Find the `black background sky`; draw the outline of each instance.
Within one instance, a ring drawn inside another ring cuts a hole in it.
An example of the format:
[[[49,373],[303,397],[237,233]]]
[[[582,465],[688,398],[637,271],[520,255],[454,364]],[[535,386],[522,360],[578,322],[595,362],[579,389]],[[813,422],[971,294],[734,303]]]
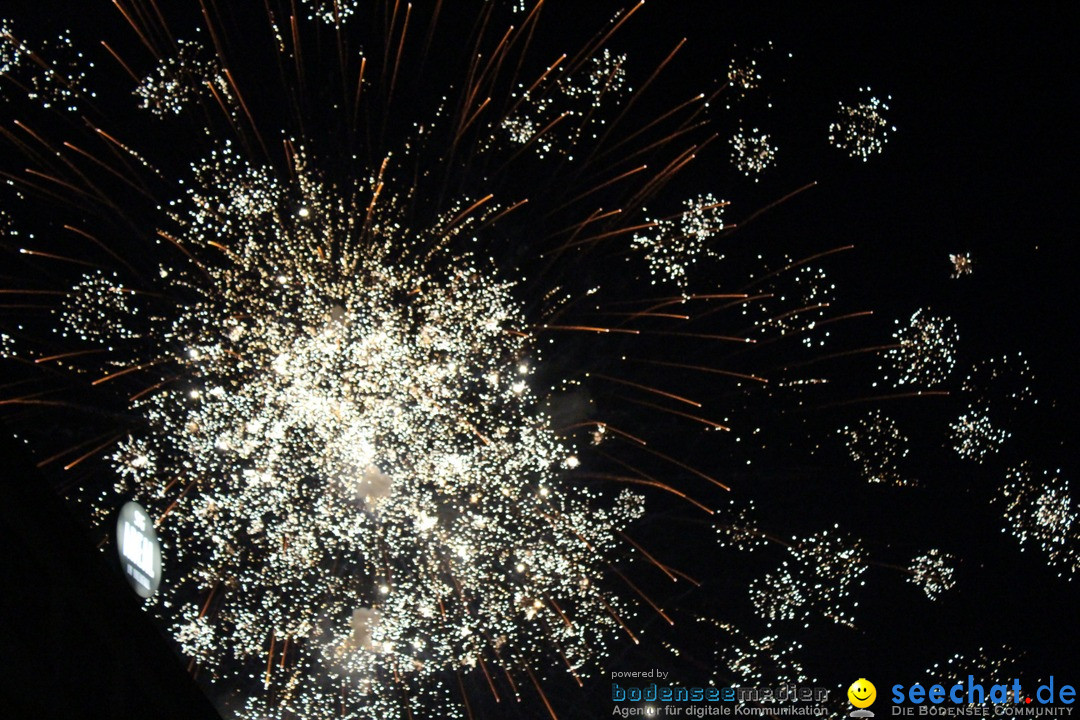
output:
[[[723,77],[731,58],[771,41],[775,45],[784,82],[770,90],[776,103],[768,113],[754,112],[749,121],[793,142],[780,148],[778,170],[753,187],[732,180],[725,147],[716,147],[675,186],[713,186],[748,208],[761,206],[808,180],[820,185],[767,215],[746,232],[749,240],[823,248],[853,242],[858,248],[828,266],[850,305],[876,309],[879,321],[866,326],[867,344],[887,336],[891,323],[926,305],[957,320],[962,362],[1022,351],[1033,367],[1041,409],[1016,431],[1016,454],[1076,480],[1074,441],[1079,393],[1075,357],[1080,306],[1075,300],[1077,69],[1075,38],[1080,27],[1069,3],[994,6],[887,3],[818,6],[740,2],[650,2],[613,46],[630,51],[640,74],[684,36],[689,42],[664,77],[664,96],[682,99]],[[811,632],[806,664],[831,687],[865,675],[879,686],[914,682],[926,667],[955,653],[1012,646],[1026,674],[1065,676],[1076,685],[1077,590],[1000,532],[1000,515],[985,502],[1002,480],[991,471],[931,457],[918,473],[927,480],[921,488],[901,492],[834,485],[804,498],[805,488],[787,488],[791,472],[743,478],[747,494],[790,493],[800,531],[839,519],[901,561],[909,550],[944,547],[963,556],[959,588],[937,604],[927,603],[908,585],[873,571],[856,632]],[[827,147],[824,132],[839,99],[855,99],[857,88],[867,86],[891,97],[893,132],[884,154],[863,165]],[[743,568],[726,569],[714,552],[699,547],[701,532],[664,519],[651,521],[642,532],[656,540],[684,533],[687,553],[704,560],[705,590],[684,599],[687,607],[739,620],[748,610],[735,604]],[[9,664],[28,657],[29,668],[50,667],[57,698],[69,692],[54,667],[67,654],[90,658],[77,631],[50,634],[47,649],[13,633],[3,642]],[[56,616],[44,611],[52,594],[78,594],[67,580],[33,581],[24,565],[13,564],[6,585],[25,587],[7,619],[29,618],[47,628]],[[602,717],[609,712],[605,679],[599,675],[583,692],[564,682],[554,690],[565,717]],[[551,7],[551,28],[589,28],[602,25],[614,4],[577,3]],[[606,669],[643,669],[668,657],[656,648],[621,647]],[[712,662],[713,645],[678,629],[673,636],[687,645],[687,682]],[[15,555],[38,544],[37,530],[4,522],[4,534]],[[976,264],[973,276],[951,281],[948,253],[970,251]],[[33,26],[39,6],[18,0],[9,13]],[[560,33],[551,31],[539,47],[562,52]],[[702,444],[690,461],[709,468],[711,450]],[[812,480],[830,471],[828,459],[804,469]],[[522,717],[544,716],[539,705],[522,710]],[[84,24],[115,22],[114,12],[107,21],[92,15]],[[17,698],[25,693],[11,684],[3,690]],[[28,481],[20,469],[7,483]],[[152,666],[146,677],[160,677],[161,666]],[[5,491],[6,505],[22,496]]]

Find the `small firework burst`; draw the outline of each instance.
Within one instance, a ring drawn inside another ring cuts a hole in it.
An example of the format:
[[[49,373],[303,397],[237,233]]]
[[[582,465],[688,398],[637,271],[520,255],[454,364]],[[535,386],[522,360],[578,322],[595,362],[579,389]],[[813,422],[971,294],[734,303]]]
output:
[[[358,0],[301,0],[302,5],[309,11],[308,19],[321,21],[329,25],[339,26],[354,15],[357,11],[360,4]]]
[[[867,99],[850,105],[839,103],[838,117],[829,127],[828,140],[830,144],[851,156],[867,161],[874,155],[881,154],[891,132],[895,132],[896,128],[889,123],[886,116],[890,109],[888,103],[891,99],[891,95],[881,99],[872,94],[871,88],[860,88],[859,93]]]
[[[1061,567],[1059,575],[1071,578],[1080,567],[1080,550],[1077,545],[1080,538],[1080,525],[1067,480],[1061,477],[1060,472],[1035,471],[1026,463],[1008,472],[1006,481],[995,501],[1004,504],[1003,516],[1007,525],[1002,532],[1011,532],[1020,544],[1022,550],[1032,546],[1045,554],[1051,564]]]
[[[906,477],[900,470],[900,463],[907,456],[909,439],[903,434],[894,420],[876,409],[856,423],[841,429],[850,457],[857,465],[863,478],[868,482],[902,486],[913,485],[914,481]]]
[[[771,144],[769,135],[754,128],[748,131],[741,128],[731,139],[730,143],[732,147],[732,162],[744,175],[755,179],[776,162],[777,146]]]
[[[763,291],[774,295],[753,306],[746,307],[743,311],[744,316],[757,320],[755,334],[762,338],[792,336],[798,336],[806,347],[820,346],[828,332],[815,336],[819,321],[824,319],[835,296],[836,285],[830,280],[827,269],[815,264],[799,264],[791,258],[784,258],[786,264],[779,267],[785,278],[785,282],[773,282],[780,279],[776,270],[770,270],[765,274],[769,279],[762,284]],[[774,301],[793,304],[794,308],[786,312],[775,312]],[[785,269],[796,264],[789,277]]]
[[[767,42],[762,45],[753,48],[735,56],[729,61],[726,75],[727,86],[732,92],[727,101],[729,110],[734,104],[745,102],[751,95],[764,93],[766,105],[770,105],[768,98],[768,92],[765,88],[765,74],[770,74],[775,70],[769,62],[774,56],[776,49],[772,42]]]
[[[758,527],[753,515],[754,505],[751,501],[742,506],[733,507],[730,513],[724,517],[722,522],[717,523],[716,527],[721,543],[743,552],[751,552],[767,547],[771,542],[767,535]]]
[[[949,254],[949,260],[952,266],[952,271],[951,278],[955,279],[972,274],[974,267],[974,262],[970,253]]]
[[[963,686],[969,677],[1006,678],[1015,675],[1017,653],[1009,646],[1003,646],[993,651],[980,647],[973,653],[955,653],[943,662],[935,663],[925,670],[926,685],[937,684],[950,688],[958,684]],[[1020,698],[1014,696],[1012,687],[1003,685],[996,685],[1004,690],[1001,698],[994,698],[980,688],[978,692],[964,693],[965,705],[970,708],[981,706],[998,708],[1004,703],[1020,703]]]
[[[6,19],[0,19],[0,74],[8,75],[20,64],[24,50],[21,44],[16,41],[13,35],[12,23]]]
[[[955,572],[955,557],[936,549],[931,549],[924,554],[914,558],[911,563],[909,581],[919,586],[931,600],[935,600],[956,585]]]
[[[646,224],[650,227],[645,233],[633,236],[632,246],[644,253],[654,277],[673,283],[683,289],[688,285],[690,268],[700,260],[710,255],[709,245],[724,228],[723,211],[727,204],[709,193],[696,199],[686,201],[684,211],[673,217],[651,220]]]
[[[0,75],[5,75],[14,81],[16,92],[40,103],[42,107],[75,113],[96,95],[87,87],[87,73],[93,66],[76,47],[70,34],[66,32],[35,47],[24,42],[14,34],[13,24],[8,20],[0,19]],[[9,85],[4,83],[4,93],[8,92]],[[6,98],[0,93],[0,101]],[[50,58],[47,62],[41,58]]]
[[[554,88],[526,89],[518,97],[518,110],[509,114],[501,124],[501,129],[511,143],[529,149],[542,159],[553,154],[569,159],[579,143],[601,129],[604,123],[603,109],[617,105],[624,99],[626,92],[626,55],[613,53],[606,48],[595,56],[590,58],[584,71],[579,76],[561,79]],[[573,129],[561,132],[550,132],[554,126]]]
[[[954,451],[961,457],[968,460],[980,461],[991,454],[996,453],[1011,435],[1008,431],[994,425],[987,408],[978,406],[971,406],[950,425],[951,438]]]
[[[820,615],[836,623],[853,626],[851,593],[864,582],[860,578],[867,568],[867,554],[860,541],[846,537],[835,528],[803,539],[794,539],[787,547],[792,563],[783,562],[780,567],[754,582],[750,586],[751,598],[759,615],[771,621],[794,621],[808,624],[813,615]]]
[[[11,359],[16,357],[16,343],[13,337],[4,332],[0,332],[0,359]]]
[[[912,315],[907,326],[893,334],[899,345],[888,351],[887,356],[892,362],[898,374],[895,381],[897,385],[910,385],[933,386],[943,383],[950,375],[956,364],[956,348],[958,341],[958,332],[952,318],[935,316],[921,308]]]
[[[744,96],[759,87],[762,79],[756,58],[751,57],[740,60],[730,60],[727,76],[729,83],[736,89],[740,96]]]
[[[212,56],[201,43],[180,40],[175,54],[162,58],[153,72],[147,74],[134,91],[140,102],[139,106],[159,116],[178,115],[201,98],[207,98],[214,94],[220,97],[230,97],[225,76],[216,57]],[[234,115],[240,108],[233,108]]]
[[[748,686],[782,684],[800,684],[812,681],[797,656],[803,649],[802,644],[784,639],[777,635],[772,634],[757,638],[748,635],[733,625],[712,620],[702,620],[723,632],[721,646],[717,653],[716,668],[724,668],[724,676],[717,679],[730,682],[732,674],[738,684]]]
[[[1027,359],[1020,353],[994,357],[977,362],[962,382],[961,390],[973,396],[975,400],[990,409],[1007,413],[1014,411],[1024,406],[1033,406],[1038,404],[1038,399],[1035,395],[1034,386],[1035,375]]]

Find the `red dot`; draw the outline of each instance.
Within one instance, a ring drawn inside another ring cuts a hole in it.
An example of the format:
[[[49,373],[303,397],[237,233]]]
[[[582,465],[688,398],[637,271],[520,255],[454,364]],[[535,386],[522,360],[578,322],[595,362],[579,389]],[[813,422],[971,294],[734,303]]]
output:
[[[1032,701],[1030,697],[1026,698],[1025,699],[1025,703],[1030,704]]]

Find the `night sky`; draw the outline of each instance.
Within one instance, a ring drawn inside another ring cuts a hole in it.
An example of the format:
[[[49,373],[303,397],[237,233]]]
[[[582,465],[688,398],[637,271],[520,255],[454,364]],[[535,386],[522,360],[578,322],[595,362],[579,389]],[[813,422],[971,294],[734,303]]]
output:
[[[878,363],[840,361],[823,371],[843,379],[835,404],[745,414],[744,421],[763,425],[771,440],[748,467],[741,450],[657,417],[654,430],[683,461],[731,484],[733,498],[752,498],[769,530],[780,536],[804,536],[837,523],[861,539],[876,563],[862,578],[854,629],[819,620],[797,636],[806,672],[835,693],[860,676],[874,681],[882,698],[888,686],[929,680],[925,670],[957,653],[1014,659],[1013,672],[1030,684],[1050,676],[1076,684],[1077,588],[1036,547],[1021,551],[994,503],[1006,469],[1025,461],[1077,483],[1073,430],[1080,419],[1075,354],[1080,307],[1075,299],[1076,175],[1076,17],[1068,4],[915,6],[905,2],[838,6],[651,0],[610,46],[630,54],[635,82],[648,75],[683,36],[689,40],[639,110],[667,106],[720,84],[731,60],[773,43],[763,62],[764,91],[726,113],[717,102],[717,141],[670,185],[671,198],[708,189],[734,203],[729,217],[738,221],[813,180],[819,185],[762,214],[727,238],[733,258],[760,245],[801,257],[842,245],[856,246],[823,262],[846,311],[874,310],[873,317],[846,324],[836,333],[849,348],[887,344],[896,326],[922,307],[953,318],[960,332],[953,389],[972,363],[1022,352],[1032,371],[1031,389],[1038,400],[1005,423],[1012,436],[1000,454],[980,463],[960,462],[946,442],[948,424],[962,404],[955,396],[882,404],[914,438],[904,472],[919,481],[916,487],[873,486],[859,479],[841,444],[824,441],[865,409],[846,403],[866,395]],[[95,646],[111,659],[132,651],[101,640],[92,627],[57,629],[82,590],[65,572],[36,573],[23,559],[57,529],[56,557],[102,581],[87,591],[104,627],[135,626],[113,557],[97,562],[86,550],[101,538],[78,513],[16,488],[63,484],[19,458],[5,469],[3,538],[12,550],[6,560],[8,622],[42,629],[47,642],[28,632],[7,634],[4,641],[4,697],[45,717],[86,705],[87,717],[122,717],[153,687],[185,697],[184,661],[146,663],[112,660],[95,669],[107,684],[110,671],[146,679],[93,698],[67,676],[93,664]],[[711,617],[759,635],[770,632],[754,614],[746,586],[784,558],[775,550],[745,554],[719,547],[709,524],[667,497],[649,498],[651,511],[630,534],[703,584],[674,590],[643,563],[620,558],[631,577],[679,619],[671,630],[642,609],[643,644],[616,642],[611,656],[581,690],[552,664],[546,686],[560,718],[608,717],[611,711],[609,671],[671,668],[673,683],[739,682],[718,663],[724,636],[702,631],[692,618]],[[863,163],[829,146],[825,138],[839,101],[853,102],[865,86],[889,99],[891,132],[884,152]],[[620,4],[552,3],[532,54],[544,60],[584,41]],[[728,139],[740,121],[772,133],[780,148],[776,166],[751,183],[730,166]],[[933,603],[887,564],[903,565],[930,547],[958,556],[957,586]],[[466,678],[478,717],[549,717],[531,690],[520,705],[493,705],[481,675]],[[51,4],[15,1],[0,11],[26,28],[52,27]],[[86,39],[120,21],[103,2],[99,13],[66,21]],[[950,253],[971,253],[974,273],[952,280]],[[22,271],[4,238],[0,274],[7,281]],[[146,624],[134,640],[158,653],[167,641]],[[29,423],[48,423],[38,415],[17,413],[7,417],[7,435]],[[604,281],[607,266],[583,266],[581,277]],[[35,522],[20,522],[19,503],[32,503]],[[703,400],[722,405],[725,395],[705,388]],[[471,26],[448,6],[446,22]],[[4,144],[4,168],[21,166]],[[3,310],[0,327],[12,326],[11,310]],[[174,717],[202,716],[204,707]]]

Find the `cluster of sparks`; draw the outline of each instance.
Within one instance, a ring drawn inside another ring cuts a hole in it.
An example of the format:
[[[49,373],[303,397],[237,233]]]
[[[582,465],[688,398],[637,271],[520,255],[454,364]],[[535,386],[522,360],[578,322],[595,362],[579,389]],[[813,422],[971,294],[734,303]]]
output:
[[[974,261],[970,253],[949,254],[949,261],[952,266],[951,279],[957,279],[972,274],[974,267]]]
[[[965,377],[960,388],[962,395],[968,398],[967,407],[949,426],[951,445],[959,457],[969,461],[980,462],[997,453],[1014,434],[1008,426],[1015,421],[1016,411],[1025,406],[1034,406],[1039,404],[1032,387],[1033,374],[1027,360],[1020,354],[1013,356],[994,357],[978,362]]]
[[[841,431],[851,458],[859,468],[863,479],[869,482],[900,486],[913,484],[900,470],[900,463],[907,456],[909,439],[904,435],[894,420],[884,414],[879,410],[875,410],[854,424],[844,427]]]
[[[955,564],[956,558],[949,554],[936,549],[931,549],[926,553],[913,559],[910,566],[909,581],[919,586],[932,601],[956,586],[955,571]]]
[[[22,46],[14,39],[11,21],[4,19],[0,21],[0,73],[6,74],[11,72],[20,62],[23,51]]]
[[[796,621],[808,626],[812,616],[821,615],[836,623],[853,626],[854,618],[850,611],[858,604],[851,599],[851,593],[865,582],[860,579],[867,568],[867,554],[860,541],[845,537],[836,527],[802,539],[793,539],[787,548],[791,558],[782,562],[780,567],[751,584],[750,593],[756,609],[761,616],[771,621]]]
[[[1025,463],[1008,472],[1007,478],[996,500],[1002,504],[1006,527],[1002,529],[1013,534],[1023,549],[1033,547],[1045,554],[1051,564],[1060,567],[1059,575],[1071,578],[1080,568],[1080,523],[1067,480],[1061,477],[1060,472],[1036,471]]]
[[[732,148],[732,162],[745,176],[755,178],[776,163],[777,146],[771,144],[769,135],[754,128],[748,131],[742,129],[729,140]]]
[[[715,667],[724,669],[726,674],[716,679],[718,684],[731,682],[732,678],[740,684],[748,687],[779,684],[802,684],[812,681],[797,656],[804,649],[801,643],[785,640],[775,633],[758,638],[748,635],[733,625],[703,618],[702,622],[707,622],[722,631],[724,639],[718,652]]]
[[[1021,352],[1016,354],[989,358],[978,362],[965,377],[961,386],[963,392],[972,396],[977,402],[1005,413],[1015,410],[1026,405],[1038,405],[1038,400],[1034,391],[1034,374],[1030,364]]]
[[[709,246],[724,228],[723,212],[727,204],[708,194],[699,198],[685,201],[685,211],[672,218],[657,219],[649,221],[650,229],[645,233],[632,238],[632,246],[644,254],[655,279],[672,283],[682,288],[686,288],[690,279],[689,272],[694,264],[712,254]]]
[[[359,0],[301,0],[302,5],[307,8],[309,13],[308,20],[319,20],[329,25],[338,26],[356,13],[359,5]]]
[[[1011,435],[1009,431],[996,426],[991,419],[988,410],[982,407],[972,406],[950,425],[953,448],[960,457],[970,460],[981,460],[991,454],[997,452]]]
[[[978,648],[972,653],[957,652],[942,662],[937,662],[925,670],[924,688],[938,683],[947,688],[959,683],[964,686],[969,677],[980,678],[1007,678],[1016,676],[1016,653],[1009,646],[1002,646],[993,652],[983,647]],[[977,692],[965,706],[972,707],[983,705],[990,707],[1001,707],[990,701],[985,693],[980,697]],[[1018,698],[1013,698],[1010,687],[1007,702],[1019,702]]]
[[[770,92],[774,85],[782,81],[782,74],[776,62],[777,56],[777,49],[774,43],[769,41],[733,57],[729,62],[726,77],[727,83],[726,88],[731,91],[726,100],[726,106],[729,110],[743,104],[754,95],[760,96],[759,106],[766,108],[774,107]],[[794,56],[790,53],[786,53],[785,57],[789,59]]]
[[[838,117],[829,127],[828,141],[833,146],[844,151],[852,157],[867,161],[873,156],[882,153],[891,132],[895,132],[896,128],[890,124],[887,118],[891,97],[881,99],[873,95],[869,88],[860,88],[859,93],[868,97],[863,101],[848,105],[839,102]]]
[[[758,66],[758,60],[754,57],[730,61],[727,76],[729,84],[735,89],[738,96],[743,97],[761,86],[762,75]]]
[[[217,93],[219,97],[229,97],[227,82],[217,59],[208,53],[202,43],[180,40],[175,54],[161,59],[155,71],[145,76],[134,91],[140,102],[140,107],[160,116],[180,114],[204,94]]]
[[[595,139],[597,130],[603,123],[602,109],[623,102],[628,91],[625,66],[627,58],[624,54],[616,54],[605,49],[590,59],[587,70],[579,76],[557,82],[553,91],[540,93],[528,88],[519,89],[520,110],[508,116],[501,124],[501,128],[511,143],[532,149],[540,159],[555,154],[573,160],[572,152],[582,138]],[[549,132],[558,125],[559,131]]]
[[[87,86],[87,72],[94,67],[76,47],[70,35],[66,32],[36,48],[16,37],[12,22],[0,18],[0,76],[6,76],[16,83],[16,87],[28,97],[41,103],[41,107],[75,112],[84,101],[94,98],[94,94]],[[42,57],[50,58],[47,63]]]
[[[830,336],[828,329],[818,325],[825,318],[835,297],[836,286],[822,266],[810,263],[798,264],[790,258],[784,258],[785,262],[799,265],[781,278],[777,270],[766,266],[760,287],[764,296],[761,301],[743,308],[742,314],[754,323],[753,332],[762,340],[773,337],[798,336],[805,347],[822,347]]]
[[[539,659],[557,656],[577,681],[591,672],[616,633],[630,631],[637,607],[603,584],[621,531],[644,513],[643,497],[625,490],[612,497],[567,480],[579,463],[570,440],[557,433],[529,382],[541,355],[514,283],[490,259],[460,249],[458,238],[508,207],[464,196],[422,227],[407,214],[415,190],[388,180],[406,172],[407,151],[346,183],[328,183],[300,145],[290,142],[288,181],[225,141],[193,165],[165,210],[157,245],[180,248],[190,262],[162,262],[153,294],[134,289],[115,271],[91,270],[65,294],[56,336],[129,359],[108,362],[102,382],[147,368],[150,385],[129,400],[143,424],[108,455],[116,476],[113,493],[91,494],[92,516],[105,520],[118,498],[139,500],[158,519],[171,576],[149,605],[165,618],[182,652],[224,688],[258,679],[264,692],[244,693],[236,710],[245,717],[322,717],[347,707],[351,716],[393,718],[439,706],[444,716],[463,716],[461,674],[481,671],[499,701],[494,676],[504,674],[514,696]],[[479,146],[496,153],[508,144],[566,158],[582,137],[594,138],[595,109],[622,96],[625,57],[603,49],[579,72],[517,93],[518,106]],[[135,87],[140,107],[161,118],[180,116],[214,97],[234,124],[248,111],[219,60],[199,43],[180,40]],[[678,254],[687,263],[719,229],[721,204],[711,198],[693,202],[679,218],[655,223],[654,249],[690,233],[694,240]],[[32,53],[3,27],[2,61],[8,74],[23,68]],[[309,4],[319,20],[336,23],[356,8],[335,2]],[[66,89],[72,84],[49,69],[27,84]],[[17,343],[4,333],[2,353],[14,357]],[[175,298],[166,311],[150,298]]]
[[[14,338],[6,333],[0,331],[0,359],[11,359],[16,357],[16,343]]]
[[[958,341],[958,332],[955,324],[949,317],[938,317],[921,308],[912,315],[906,327],[902,327],[894,335],[898,345],[887,352],[898,374],[895,380],[897,385],[913,385],[927,387],[940,384],[950,376],[956,364],[956,348]]]

